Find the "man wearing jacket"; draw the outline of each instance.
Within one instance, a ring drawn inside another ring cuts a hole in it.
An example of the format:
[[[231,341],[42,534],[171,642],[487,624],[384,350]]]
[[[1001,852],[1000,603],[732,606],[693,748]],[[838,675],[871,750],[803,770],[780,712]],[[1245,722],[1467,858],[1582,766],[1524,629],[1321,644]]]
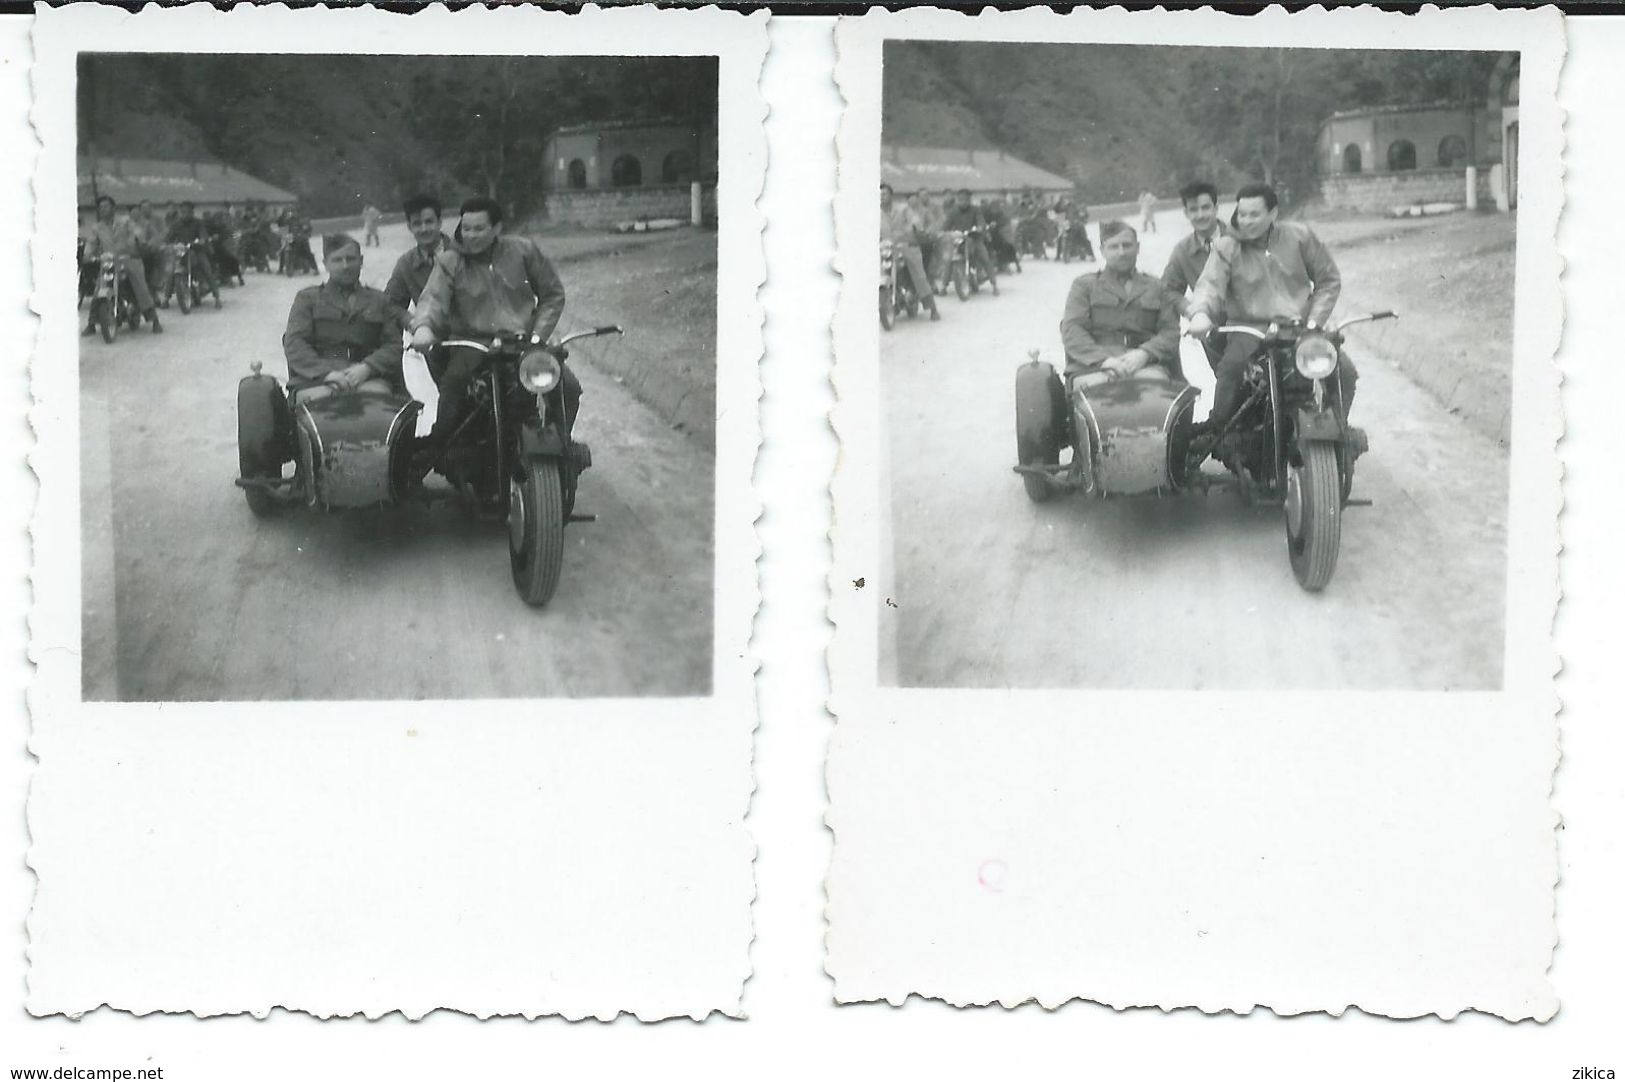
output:
[[[468,199],[460,208],[460,222],[449,249],[438,254],[411,323],[413,347],[426,354],[438,341],[454,337],[485,338],[504,332],[535,336],[544,341],[553,333],[565,305],[565,291],[552,265],[530,238],[503,235],[501,205],[486,196]],[[440,397],[429,445],[430,456],[443,449],[466,409],[470,379],[484,357],[478,350],[457,346],[446,350],[446,364],[437,379]],[[567,429],[572,428],[581,392],[580,383],[566,364],[561,374]]]
[[[1133,228],[1123,221],[1103,221],[1100,230],[1104,269],[1077,277],[1071,287],[1060,326],[1069,382],[1081,376],[1103,376],[1109,379],[1140,377],[1166,380],[1182,378],[1178,357],[1179,320],[1176,301],[1156,277],[1137,271],[1138,238]]]
[[[1319,238],[1303,223],[1278,221],[1278,198],[1273,188],[1263,184],[1248,184],[1238,191],[1232,234],[1216,239],[1189,306],[1190,321],[1185,333],[1204,340],[1222,316],[1227,322],[1262,327],[1277,321],[1302,320],[1314,326],[1325,326],[1339,297],[1341,281],[1337,265]],[[1259,344],[1251,335],[1230,334],[1217,367],[1214,402],[1206,428],[1216,432],[1238,409],[1246,369]],[[1353,364],[1339,350],[1337,373],[1346,409],[1352,406],[1357,378]]]
[[[896,202],[891,185],[883,183],[880,190],[881,220],[880,229],[881,239],[892,243],[894,255],[902,261],[920,301],[926,308],[933,322],[940,319],[933,286],[924,264],[920,242],[923,235],[923,223],[909,202]]]
[[[138,307],[144,317],[148,319],[153,333],[163,332],[149,288],[141,252],[144,239],[136,225],[129,217],[116,218],[116,202],[112,197],[104,195],[96,200],[96,218],[85,234],[82,258],[86,265],[99,261],[101,255],[110,254],[116,257],[125,269]],[[84,330],[86,335],[96,333],[93,326]]]
[[[1163,286],[1177,301],[1182,315],[1190,315],[1190,302],[1186,294],[1193,292],[1204,271],[1214,243],[1228,232],[1218,217],[1216,186],[1206,181],[1195,181],[1180,190],[1182,208],[1193,231],[1175,244],[1162,275]],[[1216,371],[1222,355],[1222,342],[1211,335],[1202,342],[1210,368]],[[1223,322],[1223,312],[1215,314],[1215,322]]]
[[[212,293],[215,308],[220,308],[222,304],[213,263],[210,253],[211,246],[209,233],[205,222],[195,214],[193,203],[183,201],[179,206],[179,215],[168,229],[167,240],[171,243],[197,244],[188,257],[193,260],[193,272],[198,280],[200,293]]]
[[[283,340],[290,382],[307,401],[347,391],[404,392],[401,370],[404,313],[390,303],[382,292],[359,284],[363,259],[360,243],[350,235],[338,234],[323,237],[324,263],[328,273],[327,281],[298,291],[290,311]]]

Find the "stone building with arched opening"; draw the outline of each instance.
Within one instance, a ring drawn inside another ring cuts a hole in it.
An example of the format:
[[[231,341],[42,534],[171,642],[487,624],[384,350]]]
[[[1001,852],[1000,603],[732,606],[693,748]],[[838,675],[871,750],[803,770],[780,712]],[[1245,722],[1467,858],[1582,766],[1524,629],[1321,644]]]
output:
[[[548,138],[544,150],[547,214],[554,221],[599,228],[637,219],[690,218],[693,183],[701,185],[703,214],[707,221],[715,220],[715,190],[718,169],[717,133],[714,121],[639,119],[577,125],[559,129]]]
[[[1327,205],[1369,211],[1429,202],[1476,202],[1508,208],[1516,206],[1516,121],[1519,54],[1506,52],[1498,60],[1482,99],[1461,104],[1437,103],[1379,106],[1335,112],[1322,123],[1317,141],[1317,165],[1322,199]],[[1465,182],[1469,166],[1474,169],[1474,198],[1469,201]]]

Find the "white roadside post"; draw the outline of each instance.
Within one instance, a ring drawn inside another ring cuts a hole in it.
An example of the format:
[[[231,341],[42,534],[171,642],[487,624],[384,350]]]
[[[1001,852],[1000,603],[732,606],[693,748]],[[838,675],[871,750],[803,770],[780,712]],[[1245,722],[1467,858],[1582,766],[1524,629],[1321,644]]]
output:
[[[690,196],[691,225],[698,227],[702,225],[702,183],[696,180],[691,183]]]
[[[1478,208],[1477,181],[1477,166],[1470,165],[1465,168],[1465,207],[1472,212]]]

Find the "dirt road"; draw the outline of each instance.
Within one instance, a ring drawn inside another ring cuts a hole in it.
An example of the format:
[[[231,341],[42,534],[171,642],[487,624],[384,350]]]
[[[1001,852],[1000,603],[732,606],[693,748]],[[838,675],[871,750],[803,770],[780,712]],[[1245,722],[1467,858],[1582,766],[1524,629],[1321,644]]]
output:
[[[1438,406],[1376,353],[1380,330],[1350,342],[1362,375],[1353,419],[1369,431],[1372,452],[1360,461],[1355,492],[1375,505],[1347,510],[1337,575],[1320,596],[1301,592],[1287,563],[1279,509],[1248,508],[1232,493],[1099,503],[1072,497],[1031,505],[1014,473],[1013,376],[1031,347],[1060,364],[1058,321],[1077,266],[1028,261],[1023,275],[1001,278],[1002,296],[943,301],[943,322],[905,321],[882,339],[883,422],[888,431],[897,608],[882,607],[882,634],[895,639],[896,672],[881,680],[911,687],[1248,688],[1462,689],[1500,686],[1503,651],[1507,460],[1496,445]],[[1141,267],[1160,274],[1170,247],[1187,229],[1177,212],[1165,212],[1142,248]],[[1187,371],[1204,391],[1196,416],[1206,416],[1212,375],[1187,363]],[[1344,315],[1365,310],[1360,298],[1345,293],[1338,310]]]
[[[317,279],[250,275],[245,287],[223,290],[224,308],[164,313],[165,335],[126,332],[113,344],[83,338],[80,357],[83,484],[85,698],[97,700],[396,699],[707,694],[712,670],[712,461],[708,447],[673,430],[614,381],[585,363],[574,363],[585,390],[577,434],[594,448],[594,467],[583,476],[578,507],[599,521],[568,527],[562,584],[548,607],[533,611],[511,589],[504,524],[474,521],[455,504],[322,515],[302,509],[257,521],[232,483],[236,471],[235,390],[251,359],[284,376],[280,339],[294,292]],[[383,247],[367,249],[363,281],[381,288],[396,257],[411,243],[403,226],[382,230]],[[408,360],[408,387],[432,407],[434,385],[414,356]]]

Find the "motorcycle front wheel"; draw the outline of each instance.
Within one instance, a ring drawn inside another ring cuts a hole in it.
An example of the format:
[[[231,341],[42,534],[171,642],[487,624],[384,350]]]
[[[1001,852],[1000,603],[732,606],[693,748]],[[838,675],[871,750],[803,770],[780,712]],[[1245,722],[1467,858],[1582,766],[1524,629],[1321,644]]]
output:
[[[192,309],[194,302],[191,285],[188,281],[181,279],[175,291],[179,307],[183,314],[189,314]]]
[[[968,300],[969,291],[964,270],[962,266],[956,264],[952,273],[952,282],[955,293],[960,301]]]
[[[1315,442],[1303,446],[1301,464],[1287,464],[1284,508],[1285,530],[1289,557],[1294,574],[1301,587],[1310,592],[1318,592],[1326,586],[1335,570],[1340,545],[1342,489],[1335,447],[1330,443]]]
[[[110,299],[105,298],[98,298],[92,301],[91,316],[91,322],[98,330],[105,343],[112,344],[115,340],[117,332],[117,327],[112,315]]]
[[[882,287],[879,292],[879,307],[880,323],[883,329],[888,331],[893,328],[895,321],[895,309],[893,300],[889,289]]]
[[[563,489],[559,463],[555,459],[531,459],[518,468],[510,481],[508,517],[511,571],[516,592],[530,606],[544,606],[552,597],[560,581],[564,543]]]

